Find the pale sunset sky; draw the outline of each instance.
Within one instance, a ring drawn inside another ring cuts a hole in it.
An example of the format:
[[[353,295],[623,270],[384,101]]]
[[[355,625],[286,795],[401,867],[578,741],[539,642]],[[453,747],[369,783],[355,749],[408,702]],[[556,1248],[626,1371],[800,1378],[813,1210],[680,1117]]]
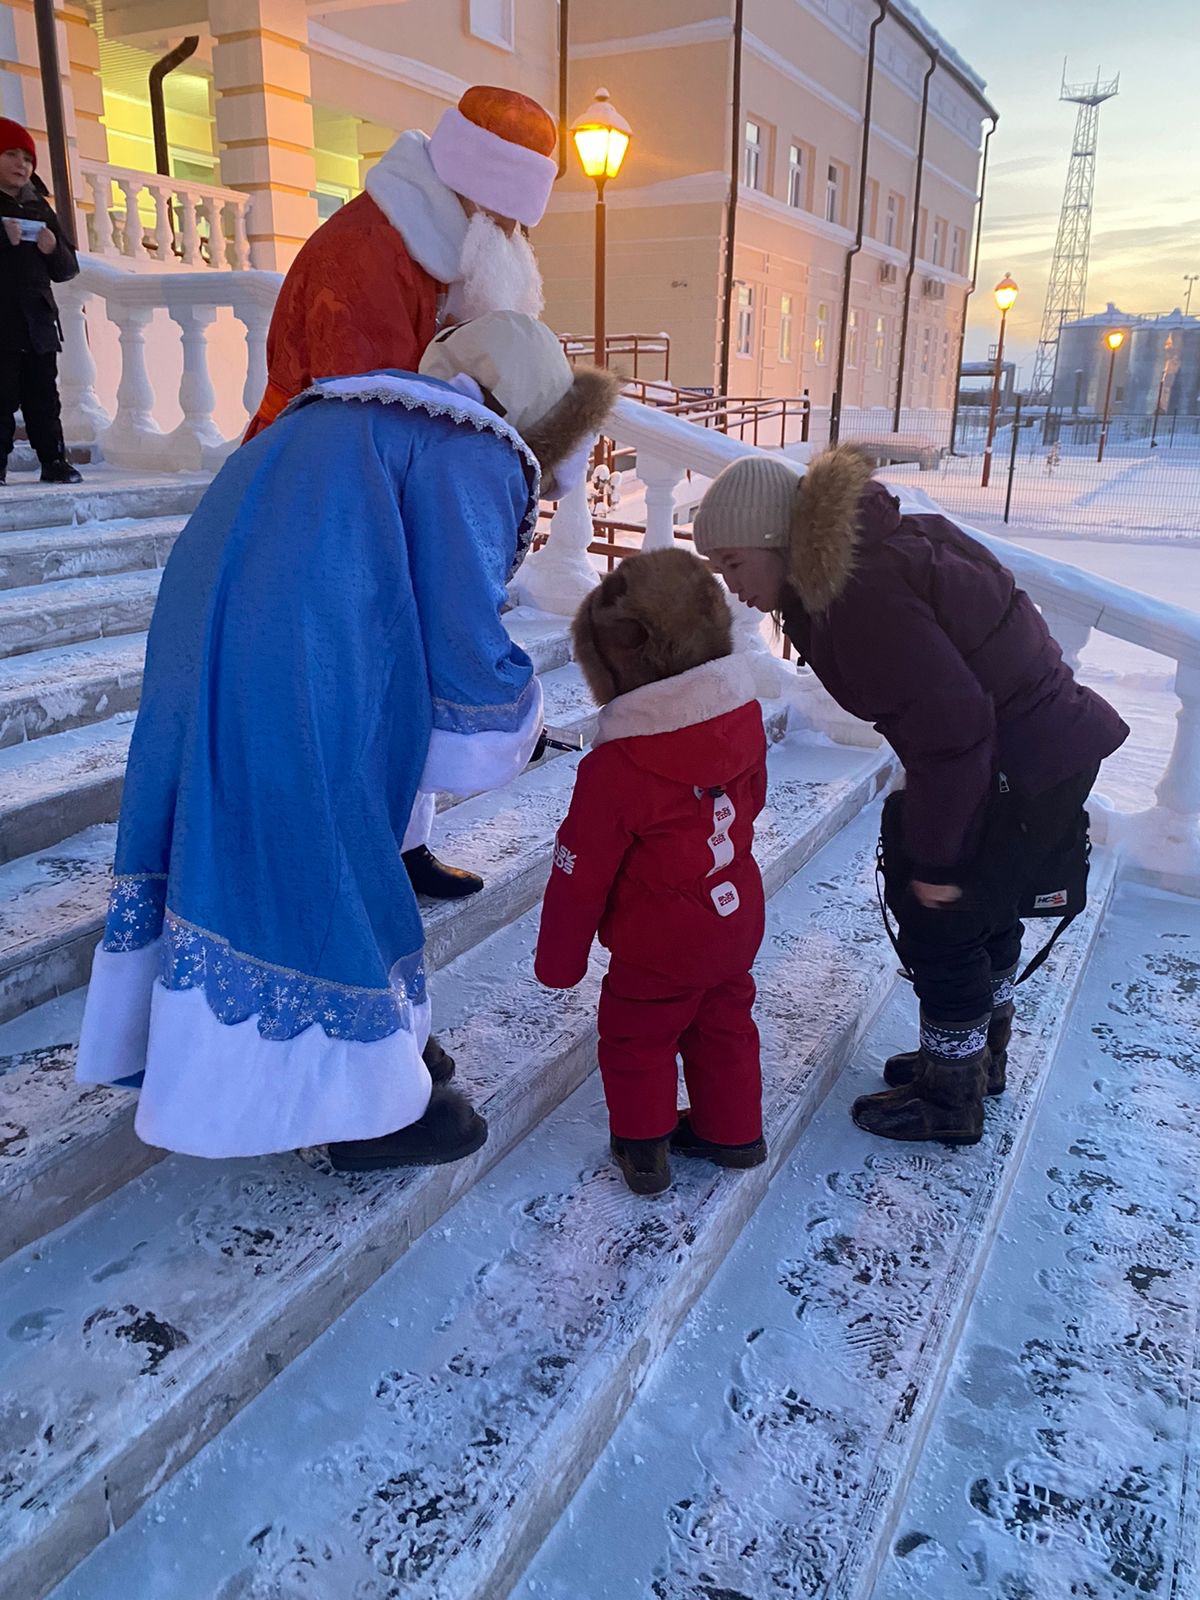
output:
[[[1087,311],[1101,310],[1110,299],[1127,312],[1165,312],[1184,303],[1184,273],[1200,272],[1200,4],[1192,0],[1008,0],[916,0],[923,14],[984,79],[1001,121],[992,141],[979,279],[968,332],[967,359],[983,357],[995,336],[996,315],[989,290],[1009,270],[1022,290],[1008,326],[1023,382],[1030,378],[1077,108],[1058,101],[1064,55],[1069,83],[1120,76],[1120,94],[1101,108]],[[1200,281],[1194,287],[1191,312],[1200,314]]]

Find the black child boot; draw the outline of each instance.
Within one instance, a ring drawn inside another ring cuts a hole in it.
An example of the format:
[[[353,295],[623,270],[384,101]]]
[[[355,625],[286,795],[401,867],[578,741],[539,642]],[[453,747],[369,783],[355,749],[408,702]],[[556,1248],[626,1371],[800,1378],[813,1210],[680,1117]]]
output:
[[[990,1014],[969,1025],[949,1026],[934,1024],[922,1016],[921,1043],[915,1075],[910,1083],[855,1100],[851,1114],[856,1124],[865,1131],[899,1141],[938,1141],[950,1144],[975,1144],[981,1139],[984,1120],[983,1097],[987,1088],[990,1055],[987,1040]]]
[[[748,1169],[762,1164],[767,1158],[766,1142],[762,1136],[746,1144],[723,1144],[708,1140],[697,1134],[691,1125],[689,1111],[681,1111],[678,1125],[670,1140],[671,1151],[680,1155],[707,1159],[719,1166],[729,1169]]]
[[[622,1173],[628,1186],[634,1193],[645,1196],[657,1195],[668,1189],[672,1183],[669,1160],[670,1136],[654,1139],[629,1139],[612,1135],[610,1142],[611,1155]]]

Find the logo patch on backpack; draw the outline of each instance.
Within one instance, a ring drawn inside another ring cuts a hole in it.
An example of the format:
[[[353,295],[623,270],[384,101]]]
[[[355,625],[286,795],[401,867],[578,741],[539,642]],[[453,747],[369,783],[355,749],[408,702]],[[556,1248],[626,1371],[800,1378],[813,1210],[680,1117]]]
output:
[[[1065,909],[1068,903],[1069,895],[1066,889],[1036,896],[1033,903],[1034,909],[1039,911],[1044,910]]]

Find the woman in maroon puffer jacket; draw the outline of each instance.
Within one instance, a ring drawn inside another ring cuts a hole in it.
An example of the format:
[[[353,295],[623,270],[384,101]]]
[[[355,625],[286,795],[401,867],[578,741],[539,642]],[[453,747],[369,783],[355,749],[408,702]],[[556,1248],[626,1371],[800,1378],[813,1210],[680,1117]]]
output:
[[[900,925],[900,947],[921,1003],[921,1050],[887,1063],[890,1091],[858,1099],[852,1113],[860,1126],[887,1137],[974,1143],[983,1131],[983,1094],[1002,1091],[1022,930],[1016,905],[1036,865],[1081,826],[1081,812],[1101,761],[1121,745],[1129,730],[1108,703],[1077,683],[1035,606],[991,553],[941,515],[904,515],[861,451],[846,445],[817,456],[802,479],[783,459],[761,456],[738,461],[714,481],[695,519],[695,542],[742,601],[777,617],[802,658],[844,710],[874,724],[904,764],[906,786],[885,845],[888,900]]]

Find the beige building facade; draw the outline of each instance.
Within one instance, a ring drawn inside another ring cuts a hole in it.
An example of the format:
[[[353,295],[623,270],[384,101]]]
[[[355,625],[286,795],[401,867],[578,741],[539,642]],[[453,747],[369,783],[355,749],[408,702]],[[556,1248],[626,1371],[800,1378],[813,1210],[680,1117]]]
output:
[[[220,210],[225,195],[242,205],[249,265],[284,270],[321,218],[360,191],[368,167],[404,127],[430,127],[473,81],[506,84],[576,116],[603,84],[635,130],[624,171],[608,188],[608,330],[670,335],[673,381],[746,395],[810,393],[815,405],[828,406],[836,384],[843,325],[843,287],[856,238],[871,27],[880,0],[604,0],[404,0],[372,7],[345,0],[60,0],[57,11],[63,90],[81,236],[94,244],[101,236],[143,265],[132,238],[139,225],[153,245],[154,197],[134,180],[155,170],[148,83],[152,64],[189,35],[195,52],[164,80],[171,177]],[[903,404],[941,409],[951,404],[971,258],[983,127],[990,113],[981,81],[914,16],[894,5],[876,31],[861,248],[853,254],[845,329],[843,406],[873,408],[895,403],[906,290],[910,278]],[[547,279],[547,318],[563,333],[589,334],[592,319],[594,190],[568,152],[563,176],[535,240]],[[0,0],[0,109],[45,136],[32,0]],[[918,160],[927,76],[924,159]]]

